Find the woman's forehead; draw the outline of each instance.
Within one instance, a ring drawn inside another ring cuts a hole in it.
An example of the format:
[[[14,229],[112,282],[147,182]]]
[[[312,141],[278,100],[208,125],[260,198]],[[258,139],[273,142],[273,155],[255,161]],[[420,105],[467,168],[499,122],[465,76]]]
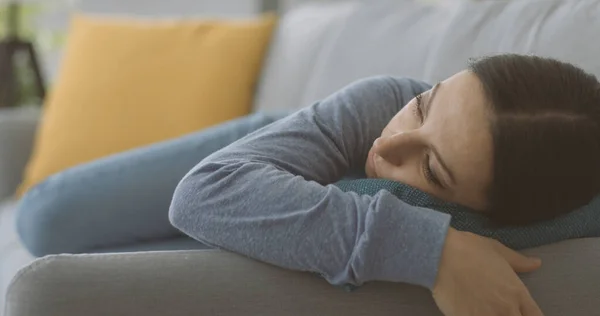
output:
[[[487,185],[491,182],[493,167],[493,143],[490,128],[489,109],[482,89],[476,76],[470,72],[462,72],[441,83],[436,92],[436,96],[432,99],[432,103],[429,115],[430,122],[424,128],[431,144],[436,147],[448,166],[456,173],[457,182],[464,183],[472,183],[478,185]]]

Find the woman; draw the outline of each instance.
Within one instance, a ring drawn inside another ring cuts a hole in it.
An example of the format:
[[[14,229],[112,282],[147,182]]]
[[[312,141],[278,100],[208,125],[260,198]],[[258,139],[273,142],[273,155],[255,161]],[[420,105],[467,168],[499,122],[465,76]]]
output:
[[[202,242],[287,268],[318,272],[333,284],[359,284],[375,280],[409,283],[428,287],[444,315],[542,315],[515,273],[533,271],[541,264],[538,260],[523,257],[492,241],[449,228],[449,216],[438,212],[409,206],[384,190],[372,197],[342,192],[330,184],[353,172],[365,170],[366,176],[391,179],[409,184],[445,200],[458,203],[489,214],[499,224],[524,224],[553,217],[585,204],[599,191],[600,131],[600,85],[596,78],[569,64],[534,56],[502,55],[474,61],[468,70],[457,74],[433,87],[413,80],[381,77],[362,80],[310,107],[266,127],[207,157],[183,179],[175,192],[170,211],[170,221],[179,229]]]

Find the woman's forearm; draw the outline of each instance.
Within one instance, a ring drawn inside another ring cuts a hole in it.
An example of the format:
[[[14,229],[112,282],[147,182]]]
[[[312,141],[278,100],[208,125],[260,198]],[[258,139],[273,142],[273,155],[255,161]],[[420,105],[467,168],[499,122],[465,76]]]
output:
[[[361,284],[366,281],[379,280],[405,282],[432,288],[437,274],[437,270],[449,222],[449,216],[437,212],[410,206],[383,190],[373,197],[346,193],[329,184],[338,180],[353,169],[363,168],[369,148],[391,117],[414,95],[429,88],[412,80],[382,77],[361,81],[310,107],[275,123],[240,140],[205,159],[184,178],[175,192],[170,212],[170,219],[175,226],[192,237],[208,244],[287,268],[321,273],[332,284]]]

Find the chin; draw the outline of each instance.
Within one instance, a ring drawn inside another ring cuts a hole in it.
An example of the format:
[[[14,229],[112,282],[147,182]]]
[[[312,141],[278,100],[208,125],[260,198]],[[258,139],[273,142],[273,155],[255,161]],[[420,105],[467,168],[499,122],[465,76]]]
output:
[[[373,178],[377,178],[371,170],[368,169],[370,168],[365,168],[365,173],[367,178],[371,179]]]
[[[365,173],[367,176],[367,178],[378,178],[377,174],[374,167],[373,152],[371,151],[369,151],[366,163],[365,164]]]

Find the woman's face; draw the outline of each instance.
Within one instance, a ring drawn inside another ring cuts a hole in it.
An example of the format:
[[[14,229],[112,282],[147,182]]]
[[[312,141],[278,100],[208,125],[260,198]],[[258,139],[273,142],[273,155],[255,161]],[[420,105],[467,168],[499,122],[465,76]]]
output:
[[[370,150],[366,165],[366,172],[369,178],[382,178],[399,181],[413,186],[444,200],[461,204],[477,210],[483,210],[488,207],[487,192],[492,180],[493,170],[493,155],[492,138],[490,132],[490,120],[491,112],[478,79],[472,72],[464,71],[438,84],[434,88],[411,100],[387,125]]]

